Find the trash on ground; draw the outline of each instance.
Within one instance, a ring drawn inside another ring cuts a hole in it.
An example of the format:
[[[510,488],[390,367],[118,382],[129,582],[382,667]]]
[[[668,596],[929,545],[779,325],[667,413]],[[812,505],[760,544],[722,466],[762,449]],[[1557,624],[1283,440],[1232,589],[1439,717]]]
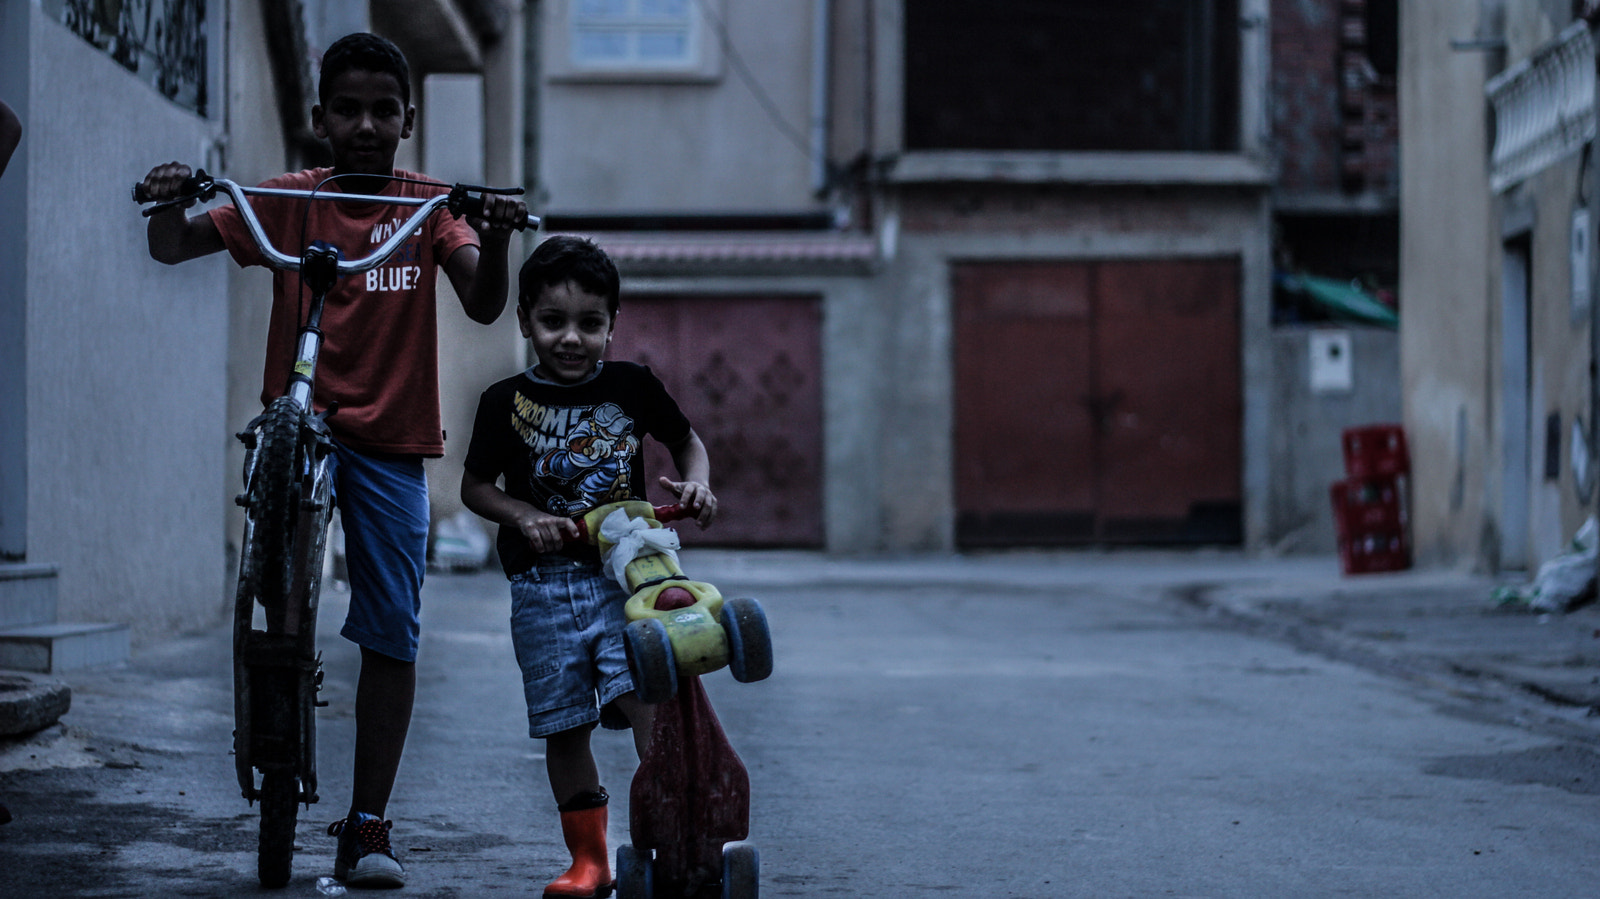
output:
[[[1532,584],[1526,587],[1503,587],[1496,590],[1494,596],[1500,607],[1523,606],[1538,612],[1568,612],[1593,600],[1596,595],[1596,568],[1600,553],[1600,525],[1594,516],[1590,516],[1575,536],[1568,551],[1544,563],[1540,568]]]

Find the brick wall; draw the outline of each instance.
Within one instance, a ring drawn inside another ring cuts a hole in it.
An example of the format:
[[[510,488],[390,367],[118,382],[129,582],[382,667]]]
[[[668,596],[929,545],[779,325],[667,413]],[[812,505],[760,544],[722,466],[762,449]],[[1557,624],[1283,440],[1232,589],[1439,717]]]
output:
[[[1272,6],[1272,47],[1271,122],[1280,170],[1280,186],[1288,191],[1356,193],[1366,191],[1393,192],[1396,180],[1398,127],[1393,74],[1382,74],[1372,61],[1371,50],[1385,36],[1369,34],[1367,0],[1275,0]]]

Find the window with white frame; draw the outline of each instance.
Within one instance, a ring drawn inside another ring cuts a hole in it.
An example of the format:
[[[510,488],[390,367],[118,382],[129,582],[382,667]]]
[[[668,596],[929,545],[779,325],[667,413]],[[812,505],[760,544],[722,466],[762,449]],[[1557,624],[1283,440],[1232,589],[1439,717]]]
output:
[[[547,77],[558,82],[715,82],[721,78],[726,0],[549,0],[547,26],[541,29]]]
[[[570,58],[575,68],[622,70],[682,70],[695,66],[698,48],[694,0],[571,0]]]

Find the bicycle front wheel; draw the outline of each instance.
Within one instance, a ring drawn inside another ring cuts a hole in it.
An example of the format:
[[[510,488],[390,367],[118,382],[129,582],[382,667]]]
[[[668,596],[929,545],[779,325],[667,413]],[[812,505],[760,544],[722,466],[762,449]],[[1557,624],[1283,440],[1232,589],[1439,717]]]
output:
[[[277,888],[285,886],[290,880],[298,803],[298,784],[293,772],[284,770],[270,770],[263,773],[260,799],[261,821],[258,857],[258,876],[262,887]]]

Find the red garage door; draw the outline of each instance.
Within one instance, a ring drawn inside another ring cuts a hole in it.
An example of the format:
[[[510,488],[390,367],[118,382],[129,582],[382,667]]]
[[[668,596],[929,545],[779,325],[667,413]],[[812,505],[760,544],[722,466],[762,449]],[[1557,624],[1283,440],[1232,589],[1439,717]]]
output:
[[[712,484],[722,510],[718,523],[704,533],[691,526],[677,528],[686,543],[706,545],[817,547],[823,545],[821,396],[820,377],[820,301],[814,297],[772,296],[629,296],[625,296],[609,357],[644,362],[663,380],[708,446],[712,469]],[[668,496],[654,485],[656,475],[674,473],[669,455],[655,441],[647,441],[652,498],[660,504]]]
[[[964,546],[1080,544],[1238,543],[1241,539],[1241,400],[1236,259],[961,264],[954,267],[957,541]]]

